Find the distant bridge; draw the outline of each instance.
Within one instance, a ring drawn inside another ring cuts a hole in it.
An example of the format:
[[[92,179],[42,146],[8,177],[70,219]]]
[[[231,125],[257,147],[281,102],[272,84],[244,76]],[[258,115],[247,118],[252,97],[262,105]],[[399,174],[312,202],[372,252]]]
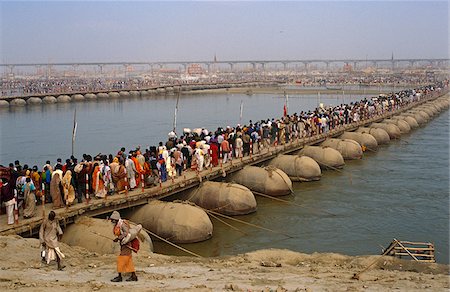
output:
[[[149,66],[149,68],[163,68],[164,66],[175,65],[183,66],[185,70],[192,64],[203,64],[207,67],[209,72],[212,65],[229,65],[232,72],[236,65],[250,65],[255,70],[258,68],[265,69],[268,64],[281,64],[285,70],[292,64],[303,64],[306,70],[310,64],[324,64],[328,69],[331,64],[351,64],[355,67],[362,64],[366,65],[370,64],[376,67],[382,64],[390,64],[393,68],[397,67],[400,63],[406,63],[412,67],[418,64],[427,64],[431,66],[436,66],[448,68],[450,63],[448,58],[420,58],[398,59],[389,58],[391,59],[298,59],[290,60],[286,59],[274,60],[233,60],[211,61],[200,60],[196,61],[169,61],[147,62],[139,61],[135,62],[130,61],[124,62],[66,62],[44,63],[1,63],[0,67],[8,68],[12,74],[13,68],[20,67],[40,67],[71,66],[75,68],[79,66],[97,66],[101,70],[106,66],[124,66],[124,67],[140,65]]]

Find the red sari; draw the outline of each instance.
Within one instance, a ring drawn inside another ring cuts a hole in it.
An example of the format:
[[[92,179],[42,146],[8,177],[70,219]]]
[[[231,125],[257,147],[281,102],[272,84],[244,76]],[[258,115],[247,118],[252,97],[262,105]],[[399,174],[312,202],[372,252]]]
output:
[[[218,166],[219,151],[218,147],[216,143],[211,143],[210,147],[211,155],[211,162],[214,167],[217,166]]]

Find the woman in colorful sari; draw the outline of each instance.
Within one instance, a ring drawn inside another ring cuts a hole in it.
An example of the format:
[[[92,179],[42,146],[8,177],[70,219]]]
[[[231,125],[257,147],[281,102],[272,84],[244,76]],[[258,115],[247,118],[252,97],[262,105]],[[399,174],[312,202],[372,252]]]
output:
[[[111,174],[117,173],[119,166],[119,159],[118,157],[114,157],[112,163],[110,163]],[[113,181],[114,183],[114,178]]]
[[[135,176],[136,186],[139,187],[140,187],[142,182],[141,181],[141,176],[144,172],[140,163],[137,158],[137,153],[141,153],[139,151],[134,153],[133,154],[131,157],[132,162],[133,161],[135,169],[136,169]]]
[[[218,166],[219,160],[218,161],[219,155],[219,149],[217,144],[214,140],[210,145],[211,155],[211,163],[213,167],[214,167]]]
[[[23,186],[22,191],[23,189],[25,203],[24,207],[24,211],[23,215],[24,219],[30,218],[36,215],[36,203],[35,190],[36,190],[34,185],[29,177],[26,177],[26,182]]]
[[[72,172],[69,170],[67,170],[62,180],[62,183],[66,205],[68,207],[72,205],[75,199],[75,192],[74,188],[72,184]]]
[[[114,157],[113,160],[110,165],[111,177],[112,183],[115,188],[114,190],[118,191],[117,190],[117,185],[119,180],[118,173],[120,165],[119,163],[119,159],[118,157]]]
[[[106,191],[100,169],[100,167],[97,163],[95,164],[94,165],[94,171],[92,177],[92,187],[95,197],[100,198],[105,198],[106,196]]]
[[[35,194],[35,196],[41,200],[42,198],[42,182],[40,172],[39,174],[37,166],[33,166],[32,171],[30,176],[33,183],[36,189]]]
[[[112,181],[111,169],[108,161],[105,161],[105,163],[102,169],[103,180],[107,194],[111,194],[114,190],[114,185]]]
[[[163,182],[167,181],[167,174],[166,163],[161,153],[159,156],[158,164],[157,162],[157,167],[159,172],[159,176],[161,180],[161,182]]]
[[[151,166],[149,161],[149,157],[145,157],[145,160],[143,168],[144,176],[144,177],[145,184],[146,188],[149,180],[149,178],[152,174],[152,171]]]
[[[127,186],[127,182],[126,180],[127,176],[126,169],[124,165],[119,163],[119,159],[117,157],[113,159],[113,162],[110,167],[111,169],[112,180],[114,185],[117,192],[121,192],[124,191],[126,186]]]
[[[61,192],[61,182],[60,175],[58,172],[54,173],[51,179],[50,186],[50,194],[52,199],[53,205],[53,209],[61,208],[64,206],[62,201]]]

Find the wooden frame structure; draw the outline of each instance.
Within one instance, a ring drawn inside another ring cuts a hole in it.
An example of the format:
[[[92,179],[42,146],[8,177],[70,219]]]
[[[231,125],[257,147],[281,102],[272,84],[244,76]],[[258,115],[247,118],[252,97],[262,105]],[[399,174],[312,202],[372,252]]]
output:
[[[419,242],[401,241],[394,239],[389,246],[383,253],[384,254],[400,258],[407,256],[412,258],[416,261],[421,262],[427,262],[432,263],[436,262],[435,259],[435,251],[434,244],[429,242]]]

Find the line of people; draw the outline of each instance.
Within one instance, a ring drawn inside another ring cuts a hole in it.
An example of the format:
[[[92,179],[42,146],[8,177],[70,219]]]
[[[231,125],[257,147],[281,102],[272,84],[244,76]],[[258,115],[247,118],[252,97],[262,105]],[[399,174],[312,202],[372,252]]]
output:
[[[127,152],[123,146],[115,156],[100,154],[93,157],[85,153],[80,163],[73,155],[63,163],[61,158],[52,166],[49,160],[40,170],[36,165],[31,168],[16,161],[7,168],[0,166],[0,181],[1,194],[0,201],[5,205],[9,225],[14,223],[14,209],[21,210],[25,219],[36,215],[36,203],[52,203],[54,208],[69,207],[74,204],[94,198],[101,199],[114,194],[128,191],[138,188],[155,186],[170,179],[175,179],[182,176],[184,171],[201,171],[205,168],[215,167],[230,160],[257,153],[270,146],[284,144],[298,138],[310,137],[350,123],[370,118],[399,108],[419,100],[428,94],[448,87],[448,80],[413,90],[406,90],[389,95],[381,95],[377,97],[331,107],[318,106],[314,111],[302,112],[288,115],[286,110],[284,116],[278,119],[267,119],[241,126],[220,128],[215,131],[210,131],[204,128],[184,129],[183,135],[179,137],[173,132],[169,133],[168,141],[145,149],[137,148]]]

